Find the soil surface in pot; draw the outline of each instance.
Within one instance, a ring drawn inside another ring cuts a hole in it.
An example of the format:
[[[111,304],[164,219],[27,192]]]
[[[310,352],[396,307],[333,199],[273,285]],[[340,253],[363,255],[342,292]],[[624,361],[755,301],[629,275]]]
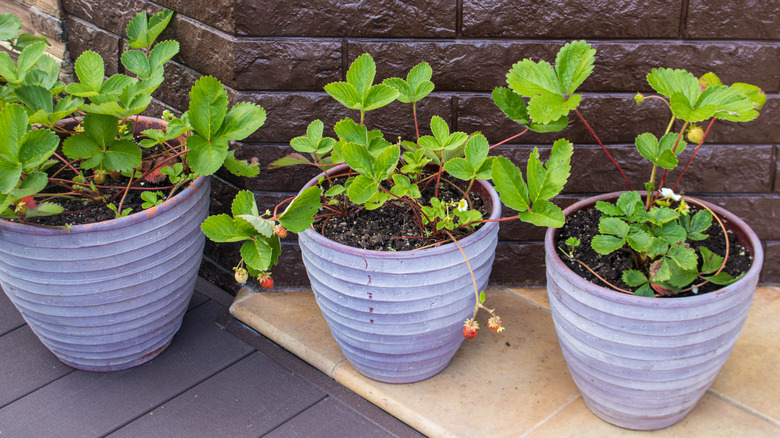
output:
[[[135,182],[122,202],[122,193],[130,182],[129,177],[118,174],[107,174],[104,181],[99,184],[95,183],[92,170],[83,171],[86,177],[86,184],[93,183],[96,190],[87,192],[96,199],[110,200],[103,203],[93,203],[81,196],[77,199],[69,198],[65,196],[55,196],[50,199],[36,197],[36,202],[46,201],[58,204],[64,208],[64,212],[56,215],[36,217],[27,219],[23,223],[50,226],[79,225],[99,222],[116,218],[117,214],[105,204],[112,203],[118,207],[121,200],[121,211],[131,207],[130,215],[146,209],[142,206],[145,202],[141,197],[142,192],[150,190],[154,192],[159,191],[158,199],[162,201],[177,194],[187,186],[189,182],[182,183],[171,193],[174,187],[169,181],[167,176],[154,172],[146,178]],[[59,162],[47,170],[51,181],[52,177],[65,181],[72,185],[76,173],[66,165]],[[156,146],[148,149],[142,148],[142,164],[147,171],[164,151],[162,146]],[[67,187],[59,186],[54,186],[50,184],[42,193],[58,194],[63,195],[70,191]],[[57,153],[64,157],[60,147]],[[12,219],[16,222],[22,221]]]
[[[436,246],[451,241],[447,235],[425,237],[420,229],[409,205],[397,199],[391,199],[383,206],[375,210],[367,210],[349,202],[344,195],[343,201],[348,204],[347,215],[336,214],[325,206],[319,212],[313,226],[314,230],[331,240],[350,246],[363,249],[389,251],[404,251]],[[456,202],[463,199],[463,192],[467,187],[467,182],[453,179],[444,180],[444,175],[439,185],[438,199],[444,202]],[[481,198],[471,190],[468,198],[472,208],[478,210],[485,219],[490,216],[490,212]],[[435,194],[435,177],[431,183],[424,187],[420,183],[423,205],[430,205],[430,200]],[[481,224],[471,229],[466,228],[449,231],[455,238],[459,239],[473,233]],[[323,189],[327,190],[327,183]]]
[[[582,242],[573,252],[575,259],[584,263],[605,280],[618,287],[625,290],[634,290],[622,281],[622,272],[628,269],[638,269],[647,275],[647,270],[639,266],[632,253],[625,248],[605,256],[598,253],[591,248],[591,240],[598,232],[598,226],[601,213],[594,207],[578,211],[571,216],[567,218],[565,225],[559,230],[555,244],[557,248],[570,249],[565,244],[565,240],[570,237],[578,237]],[[752,264],[752,256],[748,250],[739,244],[735,235],[729,230],[727,234],[729,239],[729,256],[724,271],[735,277],[742,273],[747,272]],[[723,232],[715,219],[706,233],[708,238],[702,241],[689,241],[690,246],[695,249],[699,255],[698,248],[702,246],[721,256],[725,256],[726,244]],[[590,282],[604,287],[611,288],[580,264],[559,252],[558,256],[571,269]],[[698,294],[710,292],[723,287],[708,283],[698,288]],[[683,292],[676,296],[692,296],[693,292]],[[692,213],[696,211],[696,206],[691,205]]]

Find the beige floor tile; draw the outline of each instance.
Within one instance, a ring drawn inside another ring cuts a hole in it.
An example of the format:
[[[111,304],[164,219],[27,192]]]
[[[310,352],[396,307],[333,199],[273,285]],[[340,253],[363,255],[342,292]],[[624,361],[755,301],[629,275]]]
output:
[[[558,345],[549,313],[503,290],[487,290],[488,305],[495,309],[505,323],[506,331],[500,335],[483,328],[476,339],[464,343],[448,367],[438,375],[425,381],[407,385],[382,384],[362,377],[349,364],[339,365],[333,378],[397,417],[430,436],[515,437],[547,417],[576,396],[577,390],[567,370]],[[486,316],[479,317],[480,327],[486,327]]]
[[[507,292],[508,291],[517,295],[520,297],[549,311],[550,308],[548,296],[546,288],[507,288]]]
[[[780,425],[780,374],[776,371],[780,360],[780,289],[759,286],[749,312],[747,320],[733,351],[710,389],[773,419]]]
[[[230,309],[233,316],[259,332],[329,376],[333,375],[334,368],[346,359],[334,340],[311,291],[303,291],[276,293],[255,293],[242,288]]]
[[[734,437],[767,438],[780,436],[780,427],[776,426],[708,393],[706,393],[688,416],[676,424],[665,429],[650,432],[634,431],[620,428],[603,421],[591,413],[580,397],[554,416],[526,435],[517,435],[529,438],[579,438],[604,437],[615,438],[649,436],[662,438],[691,437],[723,438]]]

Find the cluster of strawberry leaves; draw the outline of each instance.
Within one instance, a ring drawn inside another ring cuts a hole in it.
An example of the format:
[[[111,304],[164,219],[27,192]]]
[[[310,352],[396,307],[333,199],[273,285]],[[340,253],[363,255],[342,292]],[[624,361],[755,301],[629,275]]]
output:
[[[376,64],[368,53],[354,59],[344,81],[325,85],[325,91],[346,108],[359,111],[359,120],[344,118],[332,126],[337,138],[323,137],[324,125],[319,119],[310,123],[304,136],[293,138],[289,145],[296,151],[272,163],[271,168],[300,164],[315,165],[324,170],[345,162],[351,171],[344,181],[324,178],[295,197],[283,213],[258,213],[247,192],[241,192],[235,200],[246,199],[234,205],[232,215],[223,214],[209,217],[201,227],[208,238],[218,242],[242,242],[240,270],[245,263],[252,276],[263,275],[278,261],[278,237],[273,232],[277,223],[293,232],[301,232],[310,226],[321,207],[351,205],[355,208],[377,209],[392,199],[399,199],[416,211],[428,235],[459,227],[471,227],[484,219],[479,211],[449,206],[434,197],[427,206],[421,199],[422,170],[427,166],[433,166],[448,177],[467,181],[470,187],[476,179],[493,180],[504,203],[518,212],[518,218],[536,225],[559,227],[565,222],[562,211],[548,200],[560,192],[569,176],[572,144],[565,140],[557,141],[547,162],[542,162],[537,147],[530,155],[526,169],[527,183],[521,170],[506,158],[488,156],[490,145],[481,133],[452,132],[444,119],[435,115],[429,122],[430,135],[421,135],[414,141],[400,139],[394,143],[387,141],[381,131],[368,129],[365,124],[366,113],[398,101],[411,104],[416,122],[416,104],[434,90],[431,67],[423,62],[412,68],[405,78],[390,78],[375,84]],[[550,123],[529,120],[523,99],[515,94],[496,91],[497,102],[514,120],[540,132],[561,130],[567,124],[558,118]]]
[[[592,249],[604,255],[623,249],[635,252],[643,264],[641,270],[627,270],[622,275],[624,282],[634,289],[635,295],[654,296],[656,290],[665,295],[675,295],[698,279],[721,285],[729,284],[737,280],[721,270],[724,259],[705,248],[700,248],[701,260],[685,241],[703,240],[713,217],[706,209],[691,216],[686,208],[671,209],[667,200],[654,198],[657,169],[673,170],[679,165],[678,155],[687,148],[683,136],[686,128],[700,130],[693,124],[715,118],[735,122],[746,122],[756,118],[766,99],[765,95],[758,87],[740,82],[726,87],[714,73],[708,73],[699,78],[684,70],[656,68],[647,75],[648,83],[668,105],[672,114],[668,129],[660,139],[651,133],[642,133],[636,137],[635,143],[638,153],[653,165],[651,179],[644,185],[648,194],[647,202],[643,203],[639,192],[631,191],[621,195],[615,203],[599,202],[596,207],[602,214],[598,234],[591,242]],[[548,126],[566,126],[570,112],[576,110],[583,97],[575,91],[592,73],[596,50],[584,41],[574,41],[564,45],[557,54],[555,66],[545,61],[522,60],[514,65],[507,75],[508,87],[494,90],[494,99],[507,116],[535,131],[535,123],[544,123]],[[685,123],[679,133],[671,132],[675,119]],[[698,135],[688,137],[697,140],[696,151],[705,139]],[[644,101],[645,97],[638,94],[637,103]],[[524,104],[523,97],[529,98],[528,105]],[[574,253],[563,251],[571,258]]]
[[[142,165],[142,149],[166,144],[167,156],[157,160],[162,163],[152,171],[168,177],[174,188],[201,175],[211,175],[222,166],[238,176],[256,176],[259,172],[257,164],[236,159],[229,142],[246,138],[263,124],[266,116],[263,109],[251,103],[243,102],[229,108],[227,93],[220,81],[208,75],[199,79],[191,90],[188,110],[179,118],[170,117],[165,130],[146,129],[140,142],[134,137],[133,117],[143,112],[152,101],[152,94],[164,81],[164,65],[179,52],[179,44],[175,41],[155,42],[171,20],[174,12],[165,10],[149,17],[142,11],[129,22],[126,30],[130,49],[122,54],[121,61],[126,70],[134,75],[116,74],[106,79],[103,58],[93,51],[86,51],[75,61],[74,68],[78,81],[66,86],[58,81],[59,66],[52,58],[44,54],[47,44],[44,39],[19,34],[22,22],[11,14],[0,15],[0,40],[9,41],[14,49],[20,52],[16,64],[5,51],[0,54],[0,77],[5,84],[0,87],[0,131],[7,133],[0,141],[0,216],[25,219],[36,216],[62,213],[63,208],[52,202],[35,203],[34,198],[55,198],[57,193],[42,193],[52,184],[46,171],[59,161],[77,172],[70,182],[63,183],[71,190],[66,195],[87,200],[107,202],[97,186],[106,174],[124,175],[138,182],[147,171]],[[61,146],[55,131],[63,132],[56,122],[75,114],[84,115],[76,132],[69,132]],[[112,207],[119,217],[130,212]],[[147,205],[156,205],[157,200],[145,199]],[[55,155],[60,147],[63,156]]]

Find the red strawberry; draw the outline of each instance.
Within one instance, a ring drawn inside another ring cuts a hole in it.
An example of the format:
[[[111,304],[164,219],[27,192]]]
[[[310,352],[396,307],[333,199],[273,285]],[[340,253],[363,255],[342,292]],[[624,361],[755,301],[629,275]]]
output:
[[[504,328],[501,320],[499,316],[497,315],[496,315],[491,317],[488,321],[488,325],[491,330],[498,333],[504,331]]]
[[[478,332],[479,328],[478,324],[475,320],[471,319],[467,319],[464,324],[463,330],[463,334],[466,339],[471,339],[475,338]]]
[[[269,276],[266,277],[261,279],[260,280],[260,285],[265,288],[269,290],[273,288],[274,283],[273,279]]]

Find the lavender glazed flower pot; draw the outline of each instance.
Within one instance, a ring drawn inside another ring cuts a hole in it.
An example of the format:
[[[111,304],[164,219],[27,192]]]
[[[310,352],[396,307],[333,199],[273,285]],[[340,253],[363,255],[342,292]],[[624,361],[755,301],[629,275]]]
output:
[[[151,360],[168,346],[180,326],[194,288],[205,242],[200,226],[208,213],[210,182],[209,177],[199,177],[180,193],[160,205],[122,218],[91,224],[73,226],[68,230],[27,225],[0,220],[0,285],[41,341],[64,363],[75,368],[91,371],[111,371],[129,368]]]
[[[683,419],[713,382],[735,344],[748,313],[763,261],[762,247],[755,233],[740,219],[722,208],[704,202],[723,220],[725,225],[753,255],[753,265],[742,279],[717,291],[696,296],[675,298],[654,298],[629,295],[592,284],[571,270],[562,262],[554,245],[557,229],[548,229],[545,239],[547,283],[551,312],[563,354],[570,372],[585,402],[594,414],[608,422],[627,429],[652,430],[667,427]],[[613,193],[586,199],[571,206],[563,212],[567,217],[579,210],[592,206],[599,200],[614,201],[620,193]]]
[[[474,285],[463,255],[454,243],[421,250],[396,252],[365,250],[344,245],[328,239],[311,228],[298,235],[303,259],[317,302],[337,343],[354,368],[364,375],[375,380],[393,383],[407,383],[423,380],[435,375],[447,366],[463,341],[462,328],[464,321],[471,316],[475,303]],[[498,222],[488,222],[473,234],[458,241],[468,257],[480,291],[487,286],[498,238]],[[481,181],[472,189],[484,199],[493,219],[500,218],[501,206],[497,193],[488,183]],[[305,188],[318,182],[314,177]],[[330,172],[339,172],[344,167],[336,167]]]

